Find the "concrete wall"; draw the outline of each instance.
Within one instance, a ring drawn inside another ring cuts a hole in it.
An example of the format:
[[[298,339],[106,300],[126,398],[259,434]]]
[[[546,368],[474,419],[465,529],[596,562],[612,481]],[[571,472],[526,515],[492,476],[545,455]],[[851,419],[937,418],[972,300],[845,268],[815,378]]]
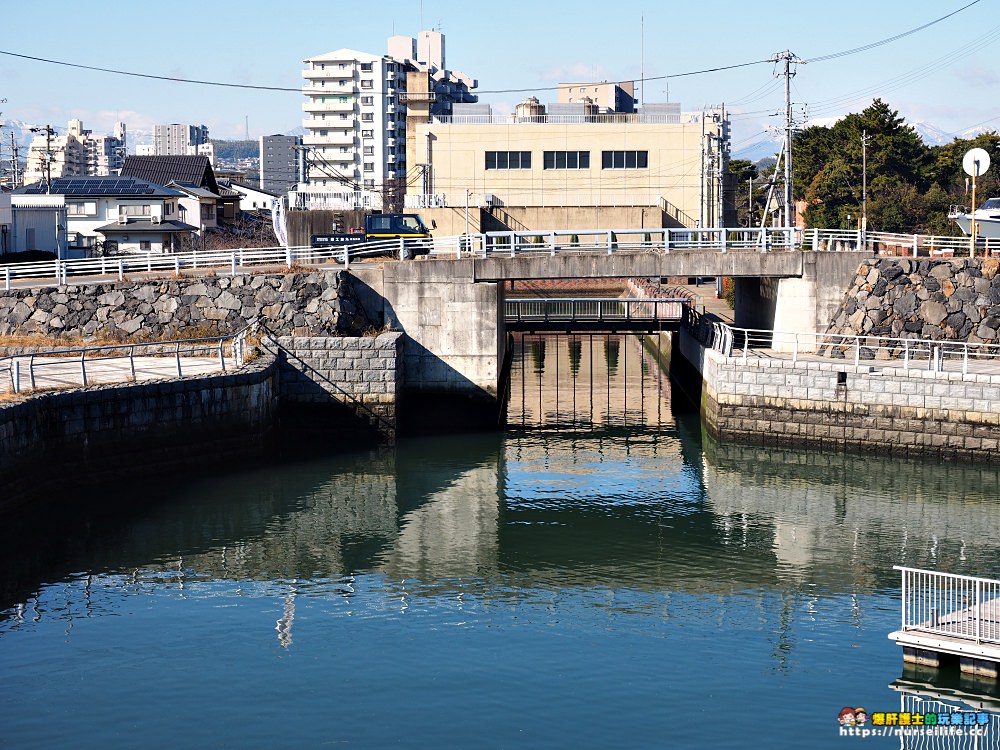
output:
[[[708,432],[721,441],[800,446],[895,454],[996,461],[1000,458],[1000,376],[887,368],[855,367],[846,363],[796,363],[783,359],[723,357],[718,351],[707,350],[684,330],[680,337],[681,353],[702,373],[701,414]]]
[[[264,355],[237,373],[190,377],[175,380],[109,385],[44,393],[17,402],[0,405],[0,506],[38,499],[75,476],[92,480],[121,481],[156,468],[223,461],[264,447],[263,439],[273,427],[277,403],[276,358]],[[137,503],[142,501],[141,486],[136,489]]]

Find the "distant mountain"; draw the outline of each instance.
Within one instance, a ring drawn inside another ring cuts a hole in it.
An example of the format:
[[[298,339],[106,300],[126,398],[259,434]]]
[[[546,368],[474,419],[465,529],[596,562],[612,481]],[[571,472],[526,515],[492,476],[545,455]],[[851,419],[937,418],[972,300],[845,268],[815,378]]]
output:
[[[309,134],[309,131],[305,128],[300,126],[288,131],[284,133],[284,135],[291,136],[304,136]]]

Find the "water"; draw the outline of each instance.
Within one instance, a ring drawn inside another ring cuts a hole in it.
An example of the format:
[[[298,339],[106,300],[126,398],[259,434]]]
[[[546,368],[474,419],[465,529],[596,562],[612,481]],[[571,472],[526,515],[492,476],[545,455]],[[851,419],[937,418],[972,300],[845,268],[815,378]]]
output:
[[[434,438],[404,442],[396,449],[295,460],[207,477],[171,477],[116,492],[53,498],[64,510],[10,519],[0,532],[0,728],[0,746],[13,748],[340,747],[384,748],[837,747],[861,740],[837,736],[837,714],[844,705],[899,712],[907,688],[927,697],[981,689],[957,675],[903,674],[900,650],[885,637],[899,622],[898,564],[1000,576],[1000,470],[982,467],[727,446],[703,440],[696,417],[674,413],[669,384],[633,337],[525,340],[515,366],[507,434]],[[900,747],[899,739],[868,739],[868,745]]]

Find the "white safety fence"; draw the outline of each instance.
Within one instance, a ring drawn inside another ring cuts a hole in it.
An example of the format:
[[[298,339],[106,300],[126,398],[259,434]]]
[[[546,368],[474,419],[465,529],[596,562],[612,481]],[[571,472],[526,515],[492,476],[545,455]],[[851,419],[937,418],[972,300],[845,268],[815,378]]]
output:
[[[786,332],[734,327],[723,323],[713,323],[710,329],[702,323],[702,341],[729,357],[740,357],[744,362],[753,357],[787,357],[794,363],[805,363],[833,359],[859,366],[863,363],[900,367],[905,371],[912,369],[968,373],[984,365],[1000,370],[1000,345],[959,341],[915,338],[897,338],[847,334]]]
[[[893,568],[901,572],[902,590],[902,631],[916,631],[983,643],[1000,643],[1000,581],[985,578],[943,573],[899,566]]]
[[[969,239],[875,233],[865,234],[835,230],[716,228],[625,228],[615,229],[508,231],[418,239],[400,238],[326,247],[290,247],[250,248],[205,252],[177,253],[139,253],[116,256],[0,265],[0,281],[7,290],[18,280],[48,278],[65,285],[73,277],[116,277],[122,281],[130,273],[181,275],[186,272],[209,269],[226,271],[234,275],[244,270],[303,266],[348,265],[353,261],[390,256],[403,259],[424,255],[447,258],[596,253],[669,253],[678,251],[731,252],[782,252],[801,250],[824,252],[852,251],[887,252],[885,248],[902,247],[924,255],[967,255],[971,252]],[[980,238],[974,254],[1000,254],[1000,241]]]
[[[0,392],[22,393],[31,390],[64,387],[83,387],[103,383],[169,378],[212,372],[226,372],[244,365],[247,353],[247,338],[257,330],[257,322],[253,321],[242,329],[228,336],[135,344],[125,344],[45,350],[0,358]]]

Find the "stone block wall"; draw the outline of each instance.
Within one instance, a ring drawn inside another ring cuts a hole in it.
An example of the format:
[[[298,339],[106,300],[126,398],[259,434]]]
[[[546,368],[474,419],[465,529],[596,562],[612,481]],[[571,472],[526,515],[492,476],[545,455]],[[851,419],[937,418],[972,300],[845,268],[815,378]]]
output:
[[[716,351],[706,349],[685,331],[681,335],[681,351],[702,373],[701,413],[707,429],[717,440],[747,443],[785,445],[894,454],[995,461],[1000,460],[1000,376],[885,367],[881,369],[844,363],[793,362],[789,359],[726,357]]]
[[[373,337],[280,337],[276,340],[264,339],[261,346],[278,355],[280,363],[280,397],[283,402],[295,404],[323,404],[341,406],[365,422],[385,438],[395,438],[397,396],[402,384],[402,351],[403,333],[389,332]]]
[[[155,279],[132,282],[58,286],[0,291],[0,336],[29,335],[143,341],[173,337],[221,335],[238,330],[256,317],[276,334],[303,336],[358,334],[372,326],[358,300],[349,275],[342,270],[188,278]]]
[[[273,427],[277,404],[277,361],[265,354],[235,373],[187,377],[173,380],[125,383],[42,393],[17,402],[0,405],[0,506],[42,496],[58,483],[106,479],[114,481],[191,461],[221,461],[262,448],[264,438]]]

